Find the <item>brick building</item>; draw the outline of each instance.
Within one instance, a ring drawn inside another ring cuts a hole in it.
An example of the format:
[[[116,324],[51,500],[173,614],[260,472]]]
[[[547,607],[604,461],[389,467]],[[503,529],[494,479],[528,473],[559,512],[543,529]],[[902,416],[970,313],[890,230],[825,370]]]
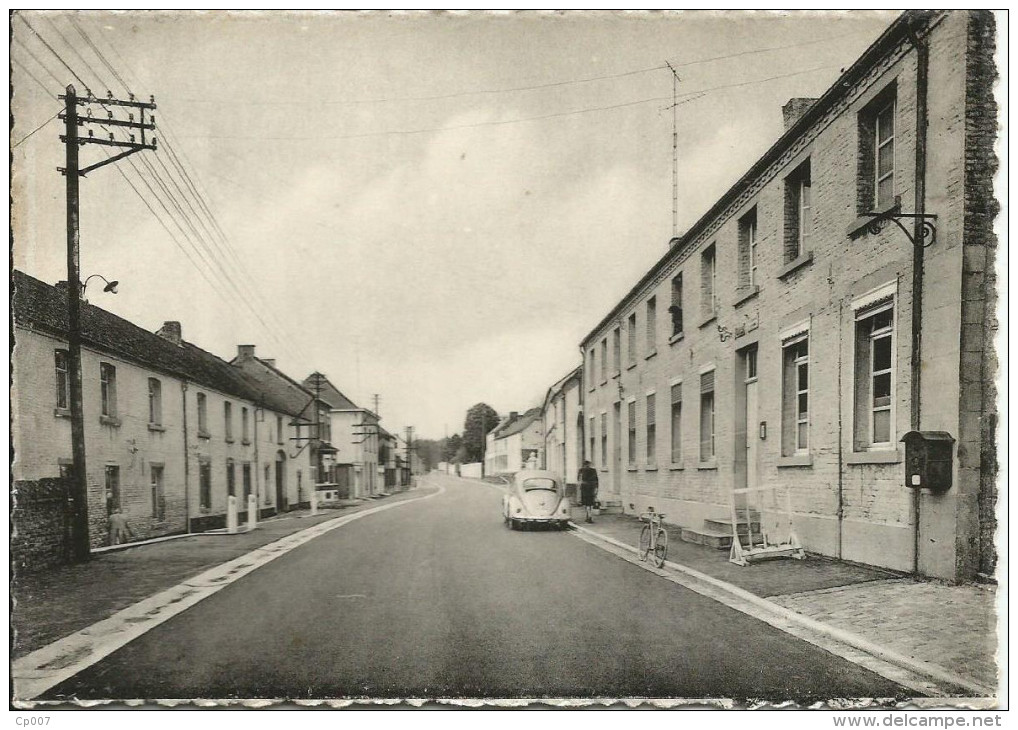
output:
[[[154,334],[91,304],[83,303],[81,314],[82,342],[82,392],[87,474],[90,541],[94,548],[108,543],[108,516],[118,508],[124,513],[136,540],[189,531],[199,531],[224,525],[228,496],[236,496],[243,515],[247,494],[256,494],[262,515],[278,512],[297,502],[297,491],[278,490],[278,474],[290,467],[274,456],[288,438],[290,415],[268,403],[241,370],[184,340],[180,322],[167,322]],[[32,483],[69,476],[72,463],[66,333],[66,291],[17,271],[13,273],[14,340],[12,397],[14,461],[12,469],[15,482]],[[285,423],[282,438],[277,428]]]
[[[694,531],[708,518],[727,514],[733,488],[787,487],[794,528],[808,551],[948,579],[966,579],[992,572],[995,493],[993,309],[993,144],[995,137],[993,18],[986,12],[906,12],[817,100],[794,99],[784,108],[786,131],[753,167],[685,233],[670,242],[668,251],[582,341],[585,454],[601,472],[601,494],[643,511],[650,504]],[[954,439],[952,487],[942,493],[906,488],[901,437],[911,430],[948,432]],[[758,505],[765,530],[785,509],[763,491]]]

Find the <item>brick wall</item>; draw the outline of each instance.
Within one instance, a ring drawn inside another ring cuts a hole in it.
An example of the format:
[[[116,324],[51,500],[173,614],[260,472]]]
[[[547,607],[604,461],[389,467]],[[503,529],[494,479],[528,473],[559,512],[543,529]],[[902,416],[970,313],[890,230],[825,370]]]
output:
[[[41,570],[67,562],[69,552],[70,522],[71,518],[68,502],[68,482],[58,478],[44,478],[37,480],[20,480],[13,482],[12,509],[11,562],[14,571],[22,573]]]

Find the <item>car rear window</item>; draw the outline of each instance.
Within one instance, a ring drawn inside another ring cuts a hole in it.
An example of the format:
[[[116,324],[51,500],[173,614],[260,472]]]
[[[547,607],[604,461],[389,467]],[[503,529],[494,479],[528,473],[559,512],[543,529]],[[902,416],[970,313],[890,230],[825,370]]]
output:
[[[523,485],[524,491],[543,490],[556,491],[556,484],[553,479],[545,478],[524,479]]]

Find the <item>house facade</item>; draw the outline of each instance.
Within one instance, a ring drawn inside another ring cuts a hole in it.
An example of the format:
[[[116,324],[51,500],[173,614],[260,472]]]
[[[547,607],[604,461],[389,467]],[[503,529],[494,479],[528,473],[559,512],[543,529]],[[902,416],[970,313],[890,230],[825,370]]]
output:
[[[652,506],[694,531],[708,518],[727,515],[735,489],[748,489],[766,530],[790,513],[794,529],[807,551],[953,580],[992,573],[995,489],[992,288],[994,238],[992,184],[995,107],[992,96],[993,18],[986,12],[906,12],[818,100],[794,99],[785,107],[786,131],[764,156],[687,232],[671,241],[668,251],[582,341],[584,453],[601,473],[601,494],[641,511]],[[953,439],[950,489],[934,491],[907,485],[903,436],[910,431],[945,432]]]
[[[582,368],[578,367],[548,389],[542,409],[544,441],[544,468],[560,474],[563,478],[570,493],[574,493],[578,471],[581,465],[583,449],[582,434],[581,390],[582,384]]]
[[[511,474],[526,468],[537,468],[543,463],[544,445],[544,435],[542,409],[537,406],[520,415],[514,411],[486,436],[485,475]]]
[[[346,487],[342,490],[351,498],[368,498],[381,492],[384,479],[379,477],[379,417],[371,411],[358,406],[338,389],[325,375],[316,372],[308,376],[303,382],[304,387],[313,392],[320,394],[320,398],[329,405],[328,412],[332,430],[331,444],[335,451],[334,457],[337,471],[343,470],[344,474],[336,477],[335,482]]]

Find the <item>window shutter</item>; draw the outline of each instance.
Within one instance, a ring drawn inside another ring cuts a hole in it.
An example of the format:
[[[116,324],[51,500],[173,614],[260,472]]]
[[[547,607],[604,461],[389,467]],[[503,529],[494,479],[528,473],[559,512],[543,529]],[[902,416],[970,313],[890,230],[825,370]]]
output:
[[[704,394],[713,392],[714,390],[715,371],[708,372],[701,375],[701,393]]]
[[[671,385],[671,404],[681,403],[682,399],[682,388],[681,383]]]
[[[646,409],[647,407],[647,426],[656,424],[656,402],[655,395],[652,394],[647,396]]]

